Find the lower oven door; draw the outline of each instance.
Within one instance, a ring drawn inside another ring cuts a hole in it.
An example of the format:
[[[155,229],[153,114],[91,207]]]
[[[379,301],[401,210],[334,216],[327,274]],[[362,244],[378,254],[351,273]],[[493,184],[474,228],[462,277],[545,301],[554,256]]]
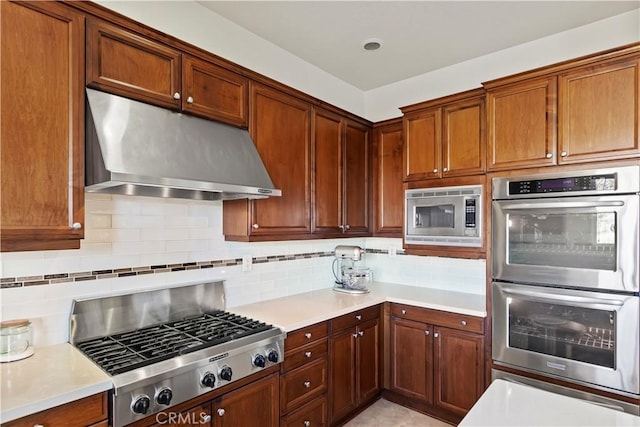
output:
[[[492,315],[493,329],[492,354],[495,362],[526,370],[549,374],[601,388],[607,388],[636,395],[640,394],[639,365],[639,324],[640,300],[638,296],[494,282],[492,286]]]

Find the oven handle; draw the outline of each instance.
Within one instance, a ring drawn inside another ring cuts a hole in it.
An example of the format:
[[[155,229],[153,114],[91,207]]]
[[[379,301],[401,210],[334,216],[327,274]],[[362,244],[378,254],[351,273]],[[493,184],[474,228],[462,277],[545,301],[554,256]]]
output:
[[[591,308],[595,305],[603,306],[620,307],[624,306],[624,301],[620,300],[606,300],[579,296],[581,297],[557,294],[553,294],[537,291],[518,290],[508,289],[502,287],[500,291],[507,295],[518,296],[525,296],[533,298],[537,300],[554,303],[558,303],[558,301],[570,302],[577,307],[587,308]]]
[[[589,202],[571,201],[565,202],[559,201],[555,201],[551,203],[547,202],[535,203],[515,203],[501,204],[502,210],[545,209],[579,208],[616,207],[621,207],[625,205],[624,201],[607,201]]]

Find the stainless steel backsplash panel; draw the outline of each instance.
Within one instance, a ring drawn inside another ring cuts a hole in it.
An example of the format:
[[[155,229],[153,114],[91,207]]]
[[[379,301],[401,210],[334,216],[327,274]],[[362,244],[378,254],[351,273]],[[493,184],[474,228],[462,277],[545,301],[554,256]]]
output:
[[[70,343],[74,344],[87,339],[138,329],[164,322],[173,321],[207,312],[225,309],[225,302],[224,281],[194,283],[188,285],[129,294],[89,299],[74,300],[72,305],[70,325]]]

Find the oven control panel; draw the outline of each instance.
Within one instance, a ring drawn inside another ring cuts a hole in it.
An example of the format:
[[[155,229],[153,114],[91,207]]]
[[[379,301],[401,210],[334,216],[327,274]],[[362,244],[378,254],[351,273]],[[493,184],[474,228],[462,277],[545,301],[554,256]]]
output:
[[[544,193],[567,192],[602,191],[616,191],[617,179],[615,172],[610,174],[592,175],[568,177],[545,179],[539,179],[516,181],[509,181],[508,186],[509,195],[519,195]]]

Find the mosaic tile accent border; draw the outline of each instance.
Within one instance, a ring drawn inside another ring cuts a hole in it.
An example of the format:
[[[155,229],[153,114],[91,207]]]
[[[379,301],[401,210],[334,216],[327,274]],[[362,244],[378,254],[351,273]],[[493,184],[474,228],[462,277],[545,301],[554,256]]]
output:
[[[222,267],[242,265],[242,257],[233,259],[207,261],[132,267],[113,269],[98,270],[82,272],[60,273],[33,276],[11,277],[0,278],[0,289],[45,285],[69,282],[76,282],[143,275],[199,269],[217,268]],[[252,257],[252,264],[288,261],[303,259],[326,257],[333,256],[333,251],[326,252],[316,252],[258,257]],[[365,253],[388,254],[388,250],[366,249]],[[397,255],[404,255],[404,251],[398,250]]]

